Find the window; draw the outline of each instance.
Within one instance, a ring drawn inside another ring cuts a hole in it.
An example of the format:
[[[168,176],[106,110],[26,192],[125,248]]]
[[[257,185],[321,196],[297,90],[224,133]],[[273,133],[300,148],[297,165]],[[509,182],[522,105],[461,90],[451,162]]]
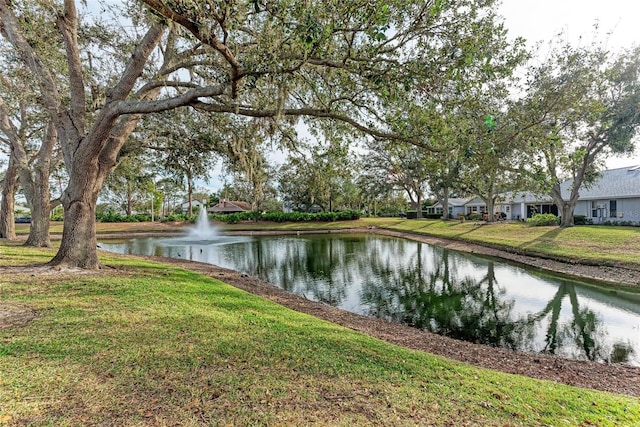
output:
[[[613,218],[617,217],[617,201],[615,200],[610,200],[609,203],[609,209],[610,217]]]
[[[591,201],[591,208],[592,212],[591,217],[593,218],[597,218],[598,216],[598,205],[597,201],[593,200],[595,201]]]

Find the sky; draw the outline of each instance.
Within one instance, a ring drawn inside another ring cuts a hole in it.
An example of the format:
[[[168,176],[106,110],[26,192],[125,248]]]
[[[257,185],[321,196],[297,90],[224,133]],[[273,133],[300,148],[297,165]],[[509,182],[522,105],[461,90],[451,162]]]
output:
[[[616,51],[636,45],[640,45],[640,27],[637,22],[640,17],[640,0],[504,0],[499,12],[505,19],[505,25],[512,37],[523,36],[532,48],[536,42],[546,43],[562,32],[566,40],[574,44],[583,43],[588,46],[594,38],[594,24],[598,24],[599,40],[606,40],[611,51]],[[636,165],[640,165],[640,150],[637,149],[635,155],[609,159],[606,164],[609,169]]]

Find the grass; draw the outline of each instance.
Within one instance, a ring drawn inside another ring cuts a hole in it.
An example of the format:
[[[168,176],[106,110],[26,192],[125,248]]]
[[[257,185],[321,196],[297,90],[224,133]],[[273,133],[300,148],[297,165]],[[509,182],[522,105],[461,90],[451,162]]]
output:
[[[488,225],[469,222],[430,220],[406,220],[380,224],[381,227],[398,231],[404,231],[489,245],[526,254],[550,257],[599,265],[619,265],[640,268],[640,228],[636,227],[601,226],[580,226],[561,229],[557,227],[531,227],[521,223],[499,223]]]
[[[426,425],[529,426],[546,425],[625,426],[640,425],[640,403],[634,398],[587,390],[477,368],[421,352],[401,348],[285,308],[212,279],[191,272],[156,263],[111,255],[101,258],[110,268],[80,275],[0,275],[0,301],[31,307],[40,315],[25,327],[0,329],[0,425],[69,426],[100,425],[178,425],[187,426],[311,425],[334,426],[371,425]],[[5,266],[43,262],[51,258],[51,251],[24,248],[4,241],[0,245],[0,260]]]

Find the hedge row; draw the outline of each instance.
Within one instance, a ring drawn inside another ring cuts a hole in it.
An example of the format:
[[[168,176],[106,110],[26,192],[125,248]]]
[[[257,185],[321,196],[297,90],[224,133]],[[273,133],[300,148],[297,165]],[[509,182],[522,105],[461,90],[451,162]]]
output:
[[[100,215],[96,215],[96,220],[99,222],[147,222],[151,220],[151,216],[147,214],[124,215],[120,213],[108,212]]]
[[[280,212],[270,212],[266,213],[254,212],[248,212],[229,214],[224,215],[216,214],[210,215],[210,219],[221,221],[230,224],[234,224],[241,221],[254,220],[281,222],[330,222],[348,220],[356,220],[360,218],[362,212],[351,210],[337,212],[322,212],[318,213],[298,212],[292,212],[288,213]]]
[[[440,219],[442,216],[442,214],[436,214],[428,213],[424,211],[422,211],[422,218],[427,219]],[[409,219],[417,219],[417,211],[407,211],[406,214],[406,218]]]
[[[533,226],[545,226],[558,225],[558,217],[553,214],[536,214],[531,218],[527,218],[527,224]]]

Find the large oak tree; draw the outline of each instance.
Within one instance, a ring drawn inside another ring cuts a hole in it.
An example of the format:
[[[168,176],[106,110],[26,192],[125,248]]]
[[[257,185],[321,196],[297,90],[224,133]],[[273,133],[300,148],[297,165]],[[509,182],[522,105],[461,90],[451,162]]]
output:
[[[124,62],[114,54],[112,68],[119,72],[99,80],[90,62],[92,51],[84,51],[78,41],[83,26],[73,0],[36,2],[0,0],[0,31],[36,78],[42,104],[55,124],[70,182],[61,197],[64,210],[64,229],[60,249],[51,264],[89,268],[98,268],[95,231],[95,212],[97,197],[106,177],[116,164],[118,154],[142,114],[164,111],[188,105],[209,112],[261,117],[303,116],[339,120],[373,136],[425,146],[428,138],[395,128],[392,133],[380,113],[389,97],[410,95],[417,83],[434,91],[447,80],[468,78],[455,72],[474,59],[471,40],[483,41],[496,28],[492,0],[307,1],[301,2],[288,0],[224,2],[202,0],[196,1],[142,0],[152,13],[137,12],[134,22],[145,27]],[[25,21],[21,20],[21,4],[35,2],[51,17],[45,24],[56,27],[58,38],[66,54],[65,87],[60,85],[58,77],[25,36]],[[93,92],[104,94],[93,113],[94,102]],[[95,92],[93,83],[101,83]]]

